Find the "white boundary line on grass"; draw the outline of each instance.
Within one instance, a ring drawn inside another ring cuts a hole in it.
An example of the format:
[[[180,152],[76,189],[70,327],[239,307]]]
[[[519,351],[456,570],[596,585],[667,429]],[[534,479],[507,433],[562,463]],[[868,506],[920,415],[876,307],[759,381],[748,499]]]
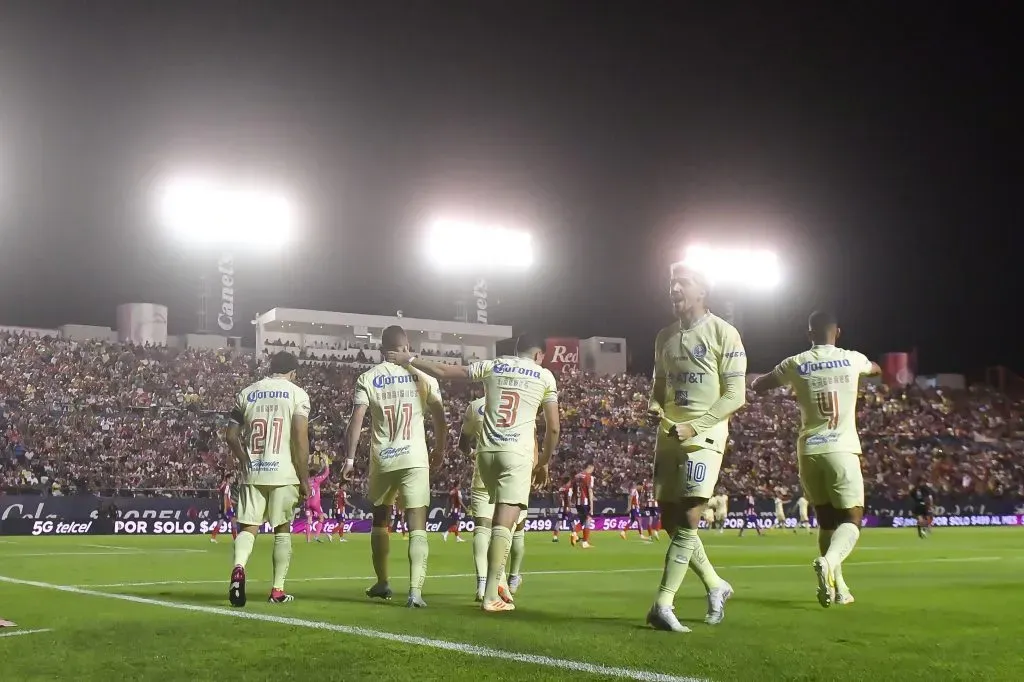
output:
[[[82,595],[114,599],[135,603],[214,615],[274,623],[282,625],[329,631],[390,642],[450,651],[487,658],[551,667],[577,673],[584,673],[649,682],[708,682],[704,679],[686,676],[677,676],[637,669],[612,667],[565,659],[509,651],[465,643],[394,633],[366,628],[319,621],[277,616],[255,612],[166,601],[121,594],[109,593],[62,585],[18,579],[0,575],[0,582],[41,588]]]
[[[53,629],[46,628],[44,629],[18,630],[7,632],[0,631],[0,638],[40,633],[51,632]]]
[[[5,554],[4,558],[41,557],[70,556],[110,556],[129,557],[174,554],[185,554],[204,553],[208,550],[190,549],[171,549],[149,550],[130,550],[127,549],[118,551],[96,551],[74,552],[46,552]]]
[[[966,557],[962,558],[941,558],[900,561],[894,560],[884,561],[846,562],[843,566],[867,566],[935,563],[967,563],[997,561],[1002,557]],[[170,585],[191,585],[228,583],[227,578],[218,580],[175,580],[144,582],[129,582],[102,584],[82,584],[74,586],[81,588],[107,588],[140,587]],[[643,573],[662,572],[664,568],[658,567],[642,568],[598,570],[566,570],[528,571],[523,573],[524,577],[534,576]],[[727,565],[717,567],[725,572],[736,569],[810,568],[811,564],[808,562],[799,564]],[[289,578],[288,582],[305,582],[367,580],[376,580],[376,576],[326,576],[328,577]],[[473,578],[476,574],[451,574],[427,575],[427,579]],[[249,582],[261,582],[250,578]]]

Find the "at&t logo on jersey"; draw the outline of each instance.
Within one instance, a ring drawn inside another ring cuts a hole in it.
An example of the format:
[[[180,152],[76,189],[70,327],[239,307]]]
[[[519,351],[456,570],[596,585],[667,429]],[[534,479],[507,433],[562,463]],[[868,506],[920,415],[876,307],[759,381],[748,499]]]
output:
[[[852,366],[848,359],[843,359],[839,360],[832,360],[817,362],[804,362],[798,366],[798,375],[805,376],[814,372],[823,370],[832,369],[848,368]]]
[[[679,384],[702,384],[706,372],[677,371],[679,372],[670,372],[666,375],[668,380]]]
[[[839,438],[838,434],[833,432],[831,433],[826,433],[813,435],[807,438],[806,445],[824,445],[838,442]]]
[[[255,460],[250,463],[250,469],[252,473],[273,473],[278,471],[281,463],[277,461]]]
[[[695,359],[702,359],[706,356],[707,352],[707,347],[703,344],[698,344],[692,349],[692,354]]]
[[[272,391],[258,390],[256,391],[251,391],[246,397],[247,402],[254,403],[259,400],[266,399],[289,399],[291,394],[287,391]]]
[[[397,458],[405,455],[409,453],[411,446],[407,445],[400,447],[389,447],[380,451],[378,458],[383,461]]]
[[[396,384],[401,384],[414,383],[418,381],[418,376],[413,374],[396,376],[382,375],[374,377],[372,384],[374,388],[379,389]]]
[[[540,379],[541,375],[539,371],[523,367],[514,367],[505,363],[497,362],[492,369],[495,374],[515,374]]]

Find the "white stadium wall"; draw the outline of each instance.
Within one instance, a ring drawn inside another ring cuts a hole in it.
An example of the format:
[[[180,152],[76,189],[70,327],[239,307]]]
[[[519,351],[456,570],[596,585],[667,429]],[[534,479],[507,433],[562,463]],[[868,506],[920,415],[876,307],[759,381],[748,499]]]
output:
[[[59,330],[61,338],[79,341],[99,340],[106,342],[116,343],[119,339],[118,333],[108,327],[104,327],[88,325],[68,324],[60,327]]]
[[[163,346],[167,345],[167,326],[168,312],[166,306],[146,303],[129,303],[118,306],[117,311],[117,330],[118,340],[122,343],[130,343],[138,345],[148,344],[152,345]]]

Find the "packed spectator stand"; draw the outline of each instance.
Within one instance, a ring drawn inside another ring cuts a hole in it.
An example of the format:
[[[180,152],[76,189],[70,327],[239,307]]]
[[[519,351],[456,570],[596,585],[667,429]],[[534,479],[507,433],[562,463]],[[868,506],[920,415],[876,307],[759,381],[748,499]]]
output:
[[[233,468],[221,434],[235,393],[261,374],[259,357],[235,351],[184,350],[0,333],[0,492],[66,495],[87,492],[166,495],[205,494],[216,487],[224,470]],[[940,494],[1024,495],[1022,404],[980,386],[954,393],[914,387],[901,392],[867,385],[857,415],[864,448],[864,474],[869,495],[901,496],[922,474]],[[552,466],[552,480],[559,484],[593,458],[598,495],[617,496],[650,476],[654,435],[644,425],[650,380],[638,375],[597,376],[573,372],[559,378],[563,441]],[[763,399],[748,395],[748,403],[731,421],[731,439],[719,481],[730,494],[773,496],[780,487],[792,492],[798,486],[794,442],[799,420],[796,404],[781,392]],[[299,382],[308,391],[313,405],[312,449],[332,456],[341,448],[355,380],[369,359],[360,350],[323,362],[314,348],[298,351],[303,362]],[[473,388],[442,386],[451,430],[445,470],[431,482],[436,492],[469,483],[472,464],[457,448],[458,428]],[[359,477],[348,486],[350,495],[364,492],[368,444],[363,437]]]

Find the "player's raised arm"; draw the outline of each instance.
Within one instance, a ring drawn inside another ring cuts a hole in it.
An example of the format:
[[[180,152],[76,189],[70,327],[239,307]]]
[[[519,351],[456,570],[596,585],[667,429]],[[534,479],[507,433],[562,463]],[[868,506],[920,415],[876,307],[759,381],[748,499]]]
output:
[[[722,353],[719,362],[719,372],[722,388],[722,394],[703,415],[688,424],[698,436],[721,422],[726,420],[745,403],[746,395],[745,379],[747,364],[745,352],[738,332],[734,328],[730,328],[724,341]]]
[[[788,361],[787,359],[774,368],[772,372],[757,377],[750,388],[756,393],[761,394],[788,385],[787,377]]]
[[[411,367],[439,380],[460,380],[467,381],[471,379],[470,369],[462,365],[453,365],[425,360],[410,352],[394,351],[388,351],[385,355],[386,361],[406,367]]]

